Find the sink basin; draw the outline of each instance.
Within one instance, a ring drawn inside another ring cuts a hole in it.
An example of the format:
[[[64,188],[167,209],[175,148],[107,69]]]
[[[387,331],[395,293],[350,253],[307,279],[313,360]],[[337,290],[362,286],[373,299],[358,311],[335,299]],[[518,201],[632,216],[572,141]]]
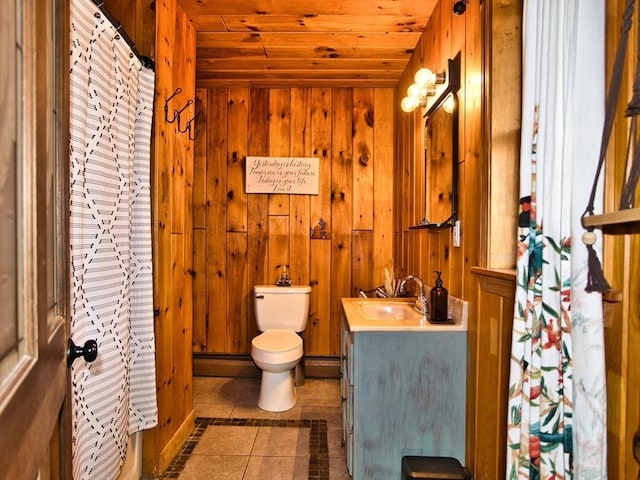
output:
[[[444,323],[432,323],[414,309],[415,299],[385,298],[341,298],[344,313],[343,318],[350,332],[394,332],[406,331],[429,332],[444,332],[467,331],[468,303],[450,296],[450,305],[453,315],[453,321]]]
[[[419,319],[422,317],[419,313],[415,311],[412,304],[404,302],[372,302],[363,301],[358,304],[361,315],[369,319],[390,320],[410,320]]]

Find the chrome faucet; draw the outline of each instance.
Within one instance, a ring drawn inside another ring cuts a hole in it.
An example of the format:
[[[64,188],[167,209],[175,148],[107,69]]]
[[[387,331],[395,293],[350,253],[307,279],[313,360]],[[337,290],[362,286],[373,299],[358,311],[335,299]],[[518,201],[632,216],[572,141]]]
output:
[[[414,307],[417,312],[426,317],[427,313],[427,300],[424,288],[424,284],[421,278],[413,275],[410,275],[401,280],[399,291],[406,293],[406,283],[411,280],[415,282],[418,286],[419,290]]]

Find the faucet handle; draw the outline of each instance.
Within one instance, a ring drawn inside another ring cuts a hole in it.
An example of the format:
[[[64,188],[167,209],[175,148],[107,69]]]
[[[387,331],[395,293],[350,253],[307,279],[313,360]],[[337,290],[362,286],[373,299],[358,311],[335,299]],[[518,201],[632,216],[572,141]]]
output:
[[[428,308],[427,299],[425,295],[419,294],[416,298],[416,300],[414,306],[414,310],[415,310],[419,313],[424,316],[426,316],[428,312]]]

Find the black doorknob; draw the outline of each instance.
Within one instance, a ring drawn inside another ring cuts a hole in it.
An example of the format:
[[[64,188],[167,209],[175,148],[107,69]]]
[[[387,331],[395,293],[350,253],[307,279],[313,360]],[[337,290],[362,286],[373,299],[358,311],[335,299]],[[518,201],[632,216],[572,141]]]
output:
[[[74,344],[73,340],[69,337],[67,348],[67,367],[70,368],[75,359],[82,356],[86,362],[93,362],[97,357],[98,351],[97,342],[94,340],[87,340],[84,345],[81,347]]]

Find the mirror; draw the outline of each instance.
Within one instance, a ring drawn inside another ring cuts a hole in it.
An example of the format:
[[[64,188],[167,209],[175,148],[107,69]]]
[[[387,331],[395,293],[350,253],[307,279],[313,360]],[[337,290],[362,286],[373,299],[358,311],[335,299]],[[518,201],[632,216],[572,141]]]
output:
[[[409,228],[447,228],[453,226],[457,218],[458,160],[458,100],[457,93],[459,88],[460,74],[460,53],[455,58],[448,61],[448,83],[442,92],[425,113],[424,144],[425,202],[424,217],[418,220],[418,224]]]

